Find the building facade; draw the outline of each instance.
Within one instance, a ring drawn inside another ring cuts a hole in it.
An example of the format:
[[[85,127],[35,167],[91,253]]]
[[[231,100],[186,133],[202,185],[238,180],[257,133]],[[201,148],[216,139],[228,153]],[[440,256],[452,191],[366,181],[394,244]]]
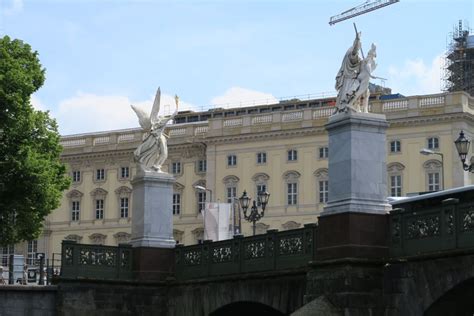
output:
[[[235,109],[221,109],[198,113],[190,112],[178,114],[174,125],[168,127],[169,156],[164,169],[177,177],[173,195],[174,237],[179,242],[188,245],[203,241],[203,221],[201,212],[205,201],[233,202],[245,191],[254,199],[259,191],[268,191],[271,195],[264,216],[257,225],[257,233],[263,233],[270,229],[286,230],[301,227],[306,223],[316,222],[328,199],[328,156],[332,154],[324,126],[329,116],[334,112],[333,98],[305,101],[291,100],[277,104]],[[133,216],[131,181],[136,173],[133,152],[143,138],[140,128],[107,132],[65,136],[61,141],[64,148],[62,157],[72,179],[72,185],[63,195],[60,207],[45,219],[43,235],[36,242],[36,251],[45,252],[48,259],[60,251],[61,241],[67,239],[83,243],[111,245],[127,242],[131,235],[131,220]],[[371,112],[385,114],[390,124],[387,134],[387,179],[389,196],[403,196],[415,192],[433,191],[473,184],[473,176],[463,171],[453,142],[462,129],[468,138],[473,139],[474,111],[474,99],[463,91],[443,94],[393,98],[384,100],[374,99],[370,102]],[[241,218],[241,230],[244,235],[252,234],[251,224]],[[419,153],[424,147],[436,153],[426,156]],[[26,255],[29,242],[21,247]],[[209,191],[200,191],[196,186],[206,187]],[[5,247],[3,253],[13,250]]]

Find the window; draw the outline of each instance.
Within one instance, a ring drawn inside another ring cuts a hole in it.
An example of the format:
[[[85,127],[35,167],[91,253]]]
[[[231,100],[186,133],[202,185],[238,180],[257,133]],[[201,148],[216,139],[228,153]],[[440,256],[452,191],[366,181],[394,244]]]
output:
[[[265,152],[260,152],[258,153],[257,154],[257,164],[266,164],[267,160],[267,157]]]
[[[295,183],[287,183],[287,204],[290,205],[296,205],[297,203],[297,183],[293,182]]]
[[[172,173],[175,174],[180,174],[181,172],[181,163],[179,162],[173,162],[172,165]]]
[[[95,209],[95,218],[98,219],[103,219],[104,217],[104,200],[102,199],[98,199],[94,201],[96,202]]]
[[[288,159],[286,160],[291,161],[296,161],[297,159],[297,151],[295,150],[289,150],[287,154],[288,154]]]
[[[432,173],[428,173],[428,191],[439,191],[440,189],[440,175],[438,172],[434,172]]]
[[[72,181],[76,183],[81,181],[81,172],[77,170],[72,172]]]
[[[15,249],[14,245],[7,245],[9,246],[0,247],[1,263],[2,266],[4,267],[8,267],[9,260],[9,256],[13,254],[14,254]]]
[[[256,185],[257,197],[259,193],[263,193],[267,191],[266,189],[266,185],[264,184],[258,184]]]
[[[201,213],[203,209],[204,211],[206,199],[206,192],[198,192],[197,195],[198,202],[197,204],[198,212]]]
[[[399,140],[395,140],[390,142],[390,152],[393,153],[397,153],[401,152],[401,142]]]
[[[174,193],[173,196],[173,202],[172,207],[173,215],[178,215],[180,214],[181,204],[181,194],[179,193]]]
[[[101,168],[102,169],[97,169],[96,172],[96,179],[97,181],[101,181],[105,180],[105,169]]]
[[[207,160],[199,160],[198,163],[198,172],[206,172],[207,170]]]
[[[402,195],[402,179],[401,175],[391,175],[390,178],[390,196],[397,197],[401,197]]]
[[[80,217],[80,202],[78,201],[72,201],[71,216],[71,220],[74,221],[79,221]]]
[[[127,197],[124,197],[120,198],[120,217],[123,218],[128,218],[129,214],[129,198]]]
[[[329,188],[328,173],[328,169],[326,168],[320,168],[313,173],[316,177],[317,192],[316,193],[319,197],[318,202],[324,204],[328,202],[329,198]]]
[[[319,158],[322,159],[327,159],[329,154],[329,152],[328,147],[320,147],[319,150]]]
[[[236,199],[237,195],[237,188],[234,186],[228,186],[226,192],[227,190],[227,197],[226,195],[227,201],[227,203],[233,203],[235,197]]]
[[[121,167],[120,172],[120,178],[123,179],[128,179],[130,175],[129,168],[130,167]]]
[[[36,256],[38,243],[37,240],[31,240],[33,241],[28,241],[27,250],[27,264],[30,265],[36,265],[37,263]]]
[[[432,138],[428,138],[427,142],[428,148],[432,150],[439,149],[439,139],[436,137],[430,137]]]
[[[426,161],[423,165],[424,170],[425,168],[426,182],[426,187],[427,191],[438,191],[442,189],[441,184],[442,178],[441,180],[442,165],[440,161],[436,160],[432,159],[434,160],[430,160]]]
[[[329,184],[328,180],[321,180],[323,181],[319,181],[319,202],[322,203],[327,203],[328,201]]]
[[[227,158],[227,165],[230,166],[236,166],[237,164],[237,156],[235,155],[228,155]]]

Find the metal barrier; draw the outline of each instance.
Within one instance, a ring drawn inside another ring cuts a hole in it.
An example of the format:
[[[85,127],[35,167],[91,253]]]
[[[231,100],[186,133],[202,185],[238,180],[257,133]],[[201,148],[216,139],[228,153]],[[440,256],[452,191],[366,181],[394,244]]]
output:
[[[68,241],[64,240],[62,243],[62,251],[60,277],[67,279],[85,279],[108,280],[128,280],[132,279],[132,250],[130,245],[121,244],[117,247],[111,246],[94,245],[78,244],[74,241]]]
[[[273,271],[294,268],[305,267],[309,261],[314,260],[317,228],[317,224],[306,224],[304,228],[279,232],[275,230],[270,230],[265,234],[248,237],[236,236],[232,239],[218,242],[205,242],[201,244],[189,246],[182,246],[178,245],[175,251],[176,271],[176,279],[183,280],[252,272]]]
[[[406,257],[427,254],[474,248],[474,204],[471,199],[463,203],[459,203],[459,199],[450,198],[443,201],[435,207],[425,207],[413,206],[408,209],[398,208],[390,212],[390,253],[392,257]]]

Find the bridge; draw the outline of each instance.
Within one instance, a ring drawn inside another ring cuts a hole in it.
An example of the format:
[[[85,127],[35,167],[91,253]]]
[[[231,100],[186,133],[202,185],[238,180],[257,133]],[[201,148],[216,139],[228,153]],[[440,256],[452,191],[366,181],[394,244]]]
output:
[[[0,312],[16,307],[23,300],[42,302],[58,315],[89,314],[132,315],[239,315],[244,313],[276,315],[472,315],[474,306],[474,185],[405,199],[394,203],[392,211],[360,229],[352,241],[358,240],[358,245],[336,246],[340,241],[350,237],[351,230],[341,230],[345,224],[320,219],[318,225],[310,224],[300,229],[279,232],[273,229],[266,234],[248,237],[237,236],[230,240],[187,246],[177,246],[173,251],[173,260],[168,262],[168,266],[153,266],[147,275],[138,275],[133,248],[127,245],[116,247],[78,244],[70,241],[63,241],[61,275],[54,286],[48,286],[43,291],[24,287],[0,287]],[[347,257],[347,247],[364,248],[369,251],[358,251]],[[377,241],[364,240],[365,236],[379,236]],[[328,240],[324,233],[331,229],[333,240]],[[353,217],[351,225],[357,225],[357,219]]]

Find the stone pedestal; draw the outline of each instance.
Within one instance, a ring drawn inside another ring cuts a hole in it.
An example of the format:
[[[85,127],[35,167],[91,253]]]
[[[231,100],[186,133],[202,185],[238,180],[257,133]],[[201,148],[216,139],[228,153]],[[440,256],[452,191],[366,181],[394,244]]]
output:
[[[133,269],[136,279],[142,281],[158,281],[163,280],[172,275],[174,271],[174,248],[176,244],[173,236],[172,202],[174,177],[168,173],[146,172],[140,171],[132,181],[133,191],[132,201],[133,205],[132,230],[132,234],[130,243],[133,248]]]
[[[386,138],[385,132],[388,126],[384,115],[365,113],[340,113],[331,117],[326,127],[329,135],[329,200],[327,205],[319,218],[317,256],[318,260],[350,258],[382,258],[388,254],[387,239],[388,224],[387,213],[391,208],[387,201]]]
[[[146,172],[139,172],[132,181],[133,193],[132,200],[133,204],[132,233],[130,244],[134,247],[149,247],[174,248],[176,243],[173,237],[173,230],[172,207],[173,185],[175,181],[174,177],[168,173]]]
[[[384,115],[368,113],[341,113],[331,116],[326,126],[329,136],[329,201],[321,216],[330,214],[352,212],[384,214],[391,208],[386,199],[387,193],[386,146],[386,137],[385,132],[388,126]]]

